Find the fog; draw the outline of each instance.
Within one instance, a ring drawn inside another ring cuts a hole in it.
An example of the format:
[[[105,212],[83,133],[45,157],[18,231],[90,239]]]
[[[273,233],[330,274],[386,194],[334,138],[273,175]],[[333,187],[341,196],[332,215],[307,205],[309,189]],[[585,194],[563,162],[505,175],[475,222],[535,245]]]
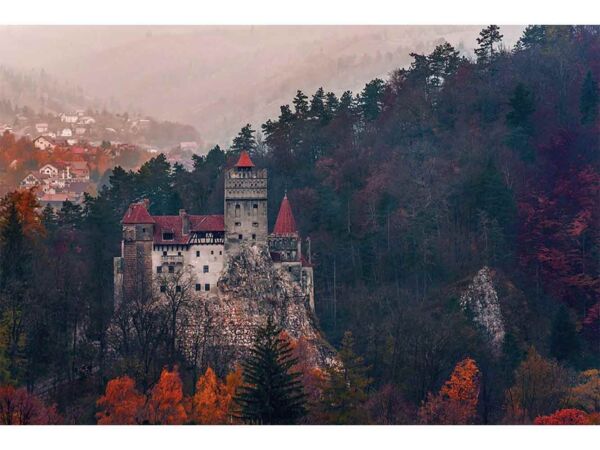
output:
[[[207,145],[214,143],[227,144],[235,133],[248,121],[257,129],[268,118],[278,115],[280,105],[290,103],[298,88],[310,96],[318,87],[341,94],[344,90],[358,91],[373,77],[386,77],[392,70],[410,64],[409,52],[426,52],[445,39],[466,55],[471,55],[481,26],[188,26],[5,26],[0,28],[0,65],[26,73],[42,69],[74,91],[80,87],[84,104],[117,112],[143,113],[159,119],[183,122],[196,126]],[[524,27],[503,25],[504,45],[509,48],[516,42]]]

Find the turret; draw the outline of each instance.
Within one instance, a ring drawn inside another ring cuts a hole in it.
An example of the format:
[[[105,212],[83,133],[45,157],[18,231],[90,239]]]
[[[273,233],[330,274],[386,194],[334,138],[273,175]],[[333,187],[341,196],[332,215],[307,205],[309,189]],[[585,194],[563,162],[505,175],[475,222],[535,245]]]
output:
[[[225,250],[228,255],[234,254],[239,250],[239,246],[242,242],[255,243],[266,243],[268,234],[267,225],[267,170],[257,168],[246,151],[242,151],[236,164],[226,172],[225,177],[224,219],[225,225]]]

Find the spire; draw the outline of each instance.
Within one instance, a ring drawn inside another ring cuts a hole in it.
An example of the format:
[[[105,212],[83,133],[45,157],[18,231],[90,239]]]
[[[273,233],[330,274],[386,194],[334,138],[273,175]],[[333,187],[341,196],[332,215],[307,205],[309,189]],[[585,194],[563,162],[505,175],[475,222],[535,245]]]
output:
[[[156,223],[152,217],[149,213],[147,209],[147,203],[146,201],[138,203],[132,203],[129,207],[123,218],[123,224],[149,224]]]
[[[250,157],[247,151],[243,150],[240,154],[240,156],[236,164],[235,163],[235,167],[242,168],[250,168],[255,166]]]
[[[286,193],[281,204],[280,209],[276,221],[273,233],[277,235],[282,235],[297,234],[296,223],[292,212],[291,207]]]

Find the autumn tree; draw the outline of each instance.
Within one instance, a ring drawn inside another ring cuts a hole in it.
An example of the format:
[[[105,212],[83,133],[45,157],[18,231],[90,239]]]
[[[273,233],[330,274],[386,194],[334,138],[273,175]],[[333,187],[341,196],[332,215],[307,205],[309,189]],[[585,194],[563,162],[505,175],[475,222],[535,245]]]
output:
[[[184,406],[183,386],[177,368],[170,371],[164,368],[157,383],[152,389],[145,410],[145,416],[150,424],[175,425],[187,423],[187,415]]]
[[[105,394],[98,399],[96,403],[99,411],[96,413],[97,423],[101,425],[130,425],[143,423],[143,409],[147,399],[135,389],[135,380],[127,376],[122,376],[109,381],[106,387]]]
[[[480,372],[474,360],[470,358],[466,358],[458,363],[450,377],[442,387],[437,395],[429,394],[426,401],[419,410],[419,416],[422,423],[429,424],[473,424],[477,416],[477,408],[480,386]]]
[[[570,389],[568,396],[567,403],[571,407],[583,410],[589,413],[600,413],[600,370],[596,369],[590,369],[580,373],[578,379],[578,383]]]
[[[587,414],[583,411],[576,409],[561,409],[549,415],[536,417],[534,421],[534,425],[587,425],[591,424]]]
[[[227,393],[224,386],[217,377],[212,368],[208,367],[204,375],[199,378],[196,384],[196,391],[192,399],[191,411],[189,417],[191,421],[198,424],[213,425],[226,423],[227,407],[226,397]]]
[[[544,358],[531,346],[526,358],[515,371],[514,385],[506,393],[506,403],[507,419],[509,423],[520,422],[531,422],[535,417],[551,413],[559,408],[568,392],[568,385],[567,374],[564,368],[555,361]]]
[[[249,354],[242,363],[243,375],[243,384],[239,387],[235,400],[240,407],[240,417],[244,422],[252,424],[293,424],[305,415],[305,397],[300,380],[301,374],[292,369],[298,362],[292,355],[292,348],[289,340],[281,338],[281,329],[274,323],[273,319],[270,315],[265,325],[258,328],[254,344],[249,350]]]
[[[55,407],[46,407],[42,401],[34,395],[27,392],[26,388],[18,388],[8,385],[0,386],[0,424],[5,425],[38,425],[59,424],[62,420],[58,414]]]

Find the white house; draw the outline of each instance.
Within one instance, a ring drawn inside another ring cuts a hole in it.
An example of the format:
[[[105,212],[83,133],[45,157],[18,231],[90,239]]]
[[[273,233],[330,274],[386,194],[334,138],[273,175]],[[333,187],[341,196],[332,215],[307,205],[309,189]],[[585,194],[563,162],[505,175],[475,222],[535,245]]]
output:
[[[59,170],[58,168],[50,164],[46,164],[39,169],[39,173],[50,177],[54,177],[58,176]]]
[[[20,187],[25,188],[29,188],[40,185],[41,183],[40,179],[33,173],[29,173],[20,183]]]
[[[80,118],[79,123],[85,125],[91,125],[97,122],[95,120],[93,117],[88,116],[84,116]]]
[[[73,133],[71,129],[69,128],[65,128],[61,131],[60,136],[65,137],[72,137],[73,135]]]
[[[87,130],[86,129],[85,127],[76,127],[75,130],[75,135],[81,136],[81,135],[85,134]]]
[[[37,132],[38,133],[47,133],[48,131],[48,124],[46,123],[38,123],[34,125]]]
[[[40,136],[34,140],[33,143],[35,148],[41,150],[51,150],[55,148],[55,144],[51,138],[44,136]]]
[[[65,123],[74,124],[79,120],[79,116],[76,114],[71,114],[61,113],[59,117],[60,117],[61,122]]]

